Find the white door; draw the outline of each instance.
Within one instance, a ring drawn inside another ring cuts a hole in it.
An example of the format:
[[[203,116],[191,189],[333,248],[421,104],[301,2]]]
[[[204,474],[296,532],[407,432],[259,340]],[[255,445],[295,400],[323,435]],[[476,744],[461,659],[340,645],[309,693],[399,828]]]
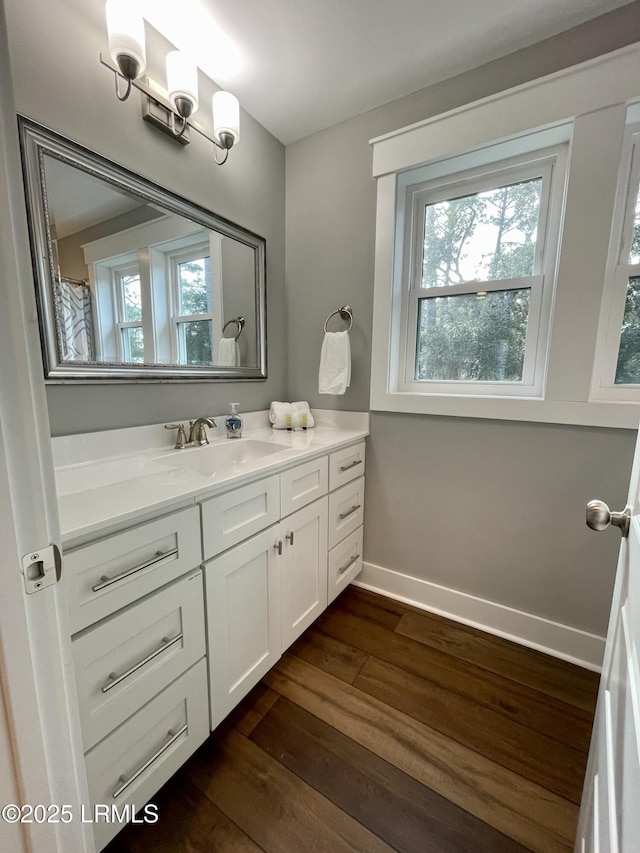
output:
[[[82,824],[78,806],[86,796],[86,782],[83,778],[81,745],[70,677],[70,641],[64,631],[66,612],[58,584],[27,596],[21,572],[21,557],[59,539],[50,439],[35,310],[34,290],[30,265],[16,121],[3,5],[0,1],[0,805],[13,804],[23,811],[5,811],[0,819],[0,850],[18,853],[27,849],[36,853],[93,850],[90,826]],[[31,815],[31,823],[13,823],[18,817],[29,818],[28,807],[45,806]]]
[[[634,458],[627,508],[623,513],[610,513],[605,505],[598,501],[591,501],[587,510],[587,523],[598,531],[612,523],[621,528],[622,538],[593,733],[582,801],[575,851],[579,853],[637,853],[640,849],[640,495],[640,434]]]

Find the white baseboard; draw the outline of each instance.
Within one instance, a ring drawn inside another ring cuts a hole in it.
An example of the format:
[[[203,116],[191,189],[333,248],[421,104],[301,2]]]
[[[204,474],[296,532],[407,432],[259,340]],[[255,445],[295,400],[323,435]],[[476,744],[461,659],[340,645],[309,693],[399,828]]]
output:
[[[600,671],[604,652],[605,638],[578,629],[439,585],[370,563],[364,563],[362,572],[354,584],[369,590],[460,622],[562,659],[594,671]]]

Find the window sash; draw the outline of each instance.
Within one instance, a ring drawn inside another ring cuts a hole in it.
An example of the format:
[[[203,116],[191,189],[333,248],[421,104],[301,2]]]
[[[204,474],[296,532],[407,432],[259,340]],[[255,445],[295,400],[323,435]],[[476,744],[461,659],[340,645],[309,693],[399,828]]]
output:
[[[172,360],[177,364],[186,364],[186,354],[180,332],[180,324],[201,320],[209,320],[212,324],[211,336],[212,340],[212,363],[215,362],[215,353],[214,316],[212,312],[186,315],[181,313],[180,264],[209,257],[211,264],[211,284],[210,302],[214,301],[213,267],[210,244],[206,243],[201,243],[182,250],[167,253],[166,260],[169,283],[171,311],[171,327],[173,331],[171,338]]]
[[[213,316],[210,314],[199,314],[197,315],[187,315],[175,319],[175,336],[177,351],[177,363],[182,364],[187,364],[187,357],[185,340],[180,328],[194,322],[211,322],[210,330],[211,346],[211,363],[215,363]]]
[[[536,179],[542,180],[532,275],[539,275],[544,267],[545,241],[553,166],[557,157],[545,155],[534,159],[528,158],[525,165],[496,165],[496,169],[483,169],[479,175],[476,170],[473,178],[467,173],[443,184],[440,179],[409,188],[407,203],[407,214],[411,223],[408,251],[410,259],[410,288],[422,288],[423,243],[426,209],[428,205],[490,191],[514,184]],[[439,290],[459,285],[442,285]]]
[[[640,263],[632,264],[628,262],[630,256],[636,205],[640,184],[640,125],[635,124],[628,127],[621,163],[615,212],[612,225],[608,265],[598,337],[599,341],[594,362],[594,374],[590,399],[603,401],[640,402],[640,384],[619,384],[615,383],[629,278],[640,276]]]
[[[404,381],[398,384],[398,391],[415,391],[420,393],[456,394],[509,396],[534,393],[534,387],[543,292],[544,277],[540,275],[515,279],[476,283],[472,290],[468,284],[461,285],[415,289],[410,292],[409,296],[404,373]],[[530,295],[522,381],[498,381],[494,382],[476,381],[415,379],[415,366],[417,354],[419,305],[420,300],[427,298],[439,298],[457,295],[471,295],[484,291],[488,292],[529,289]]]
[[[551,286],[545,289],[545,273],[549,273],[549,258],[555,258],[557,239],[549,230],[551,214],[552,193],[557,198],[561,189],[554,180],[555,172],[565,156],[562,149],[547,149],[517,158],[511,158],[446,178],[440,178],[407,187],[405,201],[403,278],[405,285],[402,290],[399,362],[393,390],[403,393],[502,397],[506,396],[541,397],[543,388],[552,295]],[[532,275],[516,279],[501,279],[469,282],[422,288],[422,260],[425,210],[427,204],[484,192],[535,178],[542,178]],[[523,288],[530,289],[530,301],[522,380],[497,382],[415,379],[417,348],[419,299]]]

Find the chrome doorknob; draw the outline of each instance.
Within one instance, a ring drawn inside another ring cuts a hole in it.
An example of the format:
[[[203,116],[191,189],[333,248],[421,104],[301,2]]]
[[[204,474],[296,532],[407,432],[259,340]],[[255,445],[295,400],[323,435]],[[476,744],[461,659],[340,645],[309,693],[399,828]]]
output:
[[[598,500],[593,500],[587,503],[586,512],[586,523],[592,530],[601,531],[612,525],[620,528],[622,536],[626,537],[628,534],[631,516],[631,512],[630,507],[626,507],[623,512],[611,512],[608,506],[605,502]]]

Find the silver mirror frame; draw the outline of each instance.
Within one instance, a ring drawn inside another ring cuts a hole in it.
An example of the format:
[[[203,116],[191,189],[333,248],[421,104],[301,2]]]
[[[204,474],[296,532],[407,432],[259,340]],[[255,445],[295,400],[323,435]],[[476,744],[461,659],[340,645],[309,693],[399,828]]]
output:
[[[94,383],[157,382],[265,380],[267,376],[266,331],[266,240],[259,236],[151,182],[62,136],[19,115],[18,122],[31,249],[46,383]],[[256,366],[248,367],[208,367],[177,365],[154,365],[62,362],[56,326],[56,313],[54,301],[54,284],[55,276],[44,166],[44,155],[49,155],[129,193],[242,243],[253,249],[255,262]]]

